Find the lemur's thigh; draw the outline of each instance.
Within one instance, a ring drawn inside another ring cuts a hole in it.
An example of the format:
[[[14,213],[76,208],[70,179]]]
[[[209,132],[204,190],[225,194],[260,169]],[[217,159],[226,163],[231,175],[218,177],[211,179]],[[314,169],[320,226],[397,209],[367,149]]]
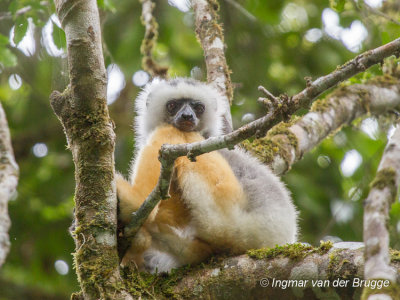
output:
[[[176,167],[178,183],[182,189],[184,199],[190,201],[196,201],[200,205],[207,205],[207,200],[212,201],[216,207],[225,211],[230,209],[234,206],[242,207],[247,203],[241,185],[235,176],[229,164],[219,153],[215,152],[208,153],[198,156],[195,162],[189,161],[185,156],[177,159]]]

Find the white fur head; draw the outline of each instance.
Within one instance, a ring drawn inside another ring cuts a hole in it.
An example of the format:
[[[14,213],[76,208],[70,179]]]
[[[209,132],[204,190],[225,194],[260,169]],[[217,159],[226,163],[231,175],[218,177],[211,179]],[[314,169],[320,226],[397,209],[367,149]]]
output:
[[[139,150],[144,144],[146,139],[155,128],[166,123],[165,116],[167,115],[166,108],[166,104],[169,100],[182,98],[191,99],[202,102],[206,108],[200,120],[199,129],[200,133],[206,138],[210,136],[216,136],[222,134],[222,115],[219,108],[219,98],[221,97],[218,91],[208,84],[189,78],[177,78],[170,80],[165,80],[157,78],[145,86],[142,92],[138,96],[135,103],[135,108],[137,115],[135,120],[136,138],[136,146]]]

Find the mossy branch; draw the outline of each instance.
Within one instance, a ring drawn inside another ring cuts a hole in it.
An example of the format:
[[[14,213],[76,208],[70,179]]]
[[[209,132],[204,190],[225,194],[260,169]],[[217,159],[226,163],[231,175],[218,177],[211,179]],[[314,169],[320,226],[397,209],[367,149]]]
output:
[[[225,100],[223,104],[224,106],[224,132],[228,133],[233,130],[232,119],[230,112],[230,104],[232,104],[233,96],[233,90],[230,75],[231,71],[228,67],[224,52],[225,48],[223,31],[222,26],[218,21],[219,19],[219,4],[217,0],[193,0],[192,3],[195,14],[196,35],[203,49],[207,72],[207,81],[217,89]]]
[[[204,54],[207,70],[207,78],[208,82],[214,84],[221,94],[225,96],[231,104],[233,96],[233,91],[230,76],[231,72],[227,64],[224,52],[224,39],[222,25],[218,23],[219,15],[218,16],[219,4],[217,0],[193,0],[192,2],[195,15],[196,33],[204,52]]]
[[[143,56],[142,62],[142,66],[144,70],[148,72],[152,77],[157,77],[167,78],[168,67],[161,66],[155,61],[153,57],[153,53],[158,36],[158,24],[153,14],[155,3],[151,0],[139,0],[142,5],[142,13],[141,17],[142,23],[145,27],[145,34],[142,43],[141,48],[141,52]]]
[[[155,275],[131,272],[128,271],[123,275],[134,291],[143,291],[143,295],[151,292],[153,297],[157,299],[297,299],[358,299],[362,291],[363,267],[363,243],[343,242],[333,244],[329,242],[322,242],[319,247],[314,247],[300,243],[285,245],[273,248],[250,250],[247,254],[235,257],[223,258],[214,258],[210,261],[190,268],[184,267],[174,270],[171,274]],[[383,283],[392,291],[395,285],[387,281],[379,281],[380,287],[376,286],[373,292],[377,293],[383,290]],[[400,263],[394,256],[390,266],[400,272]]]
[[[257,139],[251,142],[247,141],[241,143],[245,148],[271,167],[276,174],[280,175],[288,171],[293,164],[302,158],[304,154],[308,152],[315,147],[328,136],[342,127],[349,124],[354,120],[368,113],[373,115],[377,115],[391,110],[400,107],[400,80],[394,77],[383,77],[381,83],[379,78],[375,78],[369,82],[362,84],[357,84],[350,86],[341,87],[325,97],[324,99],[315,101],[307,114],[300,118],[299,117],[293,118],[288,122],[283,122],[273,127],[265,137]]]

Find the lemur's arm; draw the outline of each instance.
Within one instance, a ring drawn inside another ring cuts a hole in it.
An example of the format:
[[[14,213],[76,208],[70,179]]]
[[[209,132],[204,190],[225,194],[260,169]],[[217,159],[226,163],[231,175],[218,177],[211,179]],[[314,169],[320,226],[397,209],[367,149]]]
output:
[[[174,127],[170,125],[158,128],[154,131],[149,138],[146,144],[139,152],[134,163],[133,172],[130,177],[130,183],[118,174],[116,178],[117,188],[117,192],[119,200],[120,216],[120,220],[124,223],[130,222],[132,212],[135,212],[141,205],[154,188],[156,186],[160,173],[160,163],[158,159],[159,151],[162,145],[167,143],[172,144],[179,144],[186,143],[185,134]],[[149,217],[148,221],[153,221],[157,211],[157,206]]]

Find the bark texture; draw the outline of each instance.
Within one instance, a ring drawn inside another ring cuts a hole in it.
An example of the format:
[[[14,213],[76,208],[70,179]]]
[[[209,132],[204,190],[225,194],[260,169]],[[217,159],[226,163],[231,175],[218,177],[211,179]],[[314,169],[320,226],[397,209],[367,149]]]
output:
[[[204,52],[207,74],[207,81],[211,84],[215,86],[220,93],[224,100],[224,103],[225,132],[229,132],[232,131],[232,118],[230,112],[230,104],[232,103],[233,95],[233,90],[230,75],[231,72],[227,64],[224,51],[225,49],[224,39],[222,26],[218,22],[218,15],[219,5],[217,0],[193,0],[192,3],[195,14],[195,19],[196,33]]]
[[[0,269],[4,262],[10,248],[10,242],[8,232],[10,225],[10,220],[8,214],[8,202],[11,197],[15,193],[18,181],[18,173],[19,175],[18,167],[15,160],[11,143],[9,128],[7,122],[5,113],[0,102]]]
[[[58,15],[66,34],[68,51],[68,57],[70,80],[70,87],[61,94],[53,91],[50,101],[54,111],[62,123],[67,137],[68,145],[73,155],[75,166],[76,189],[75,194],[75,231],[73,232],[76,244],[75,263],[78,277],[85,299],[130,299],[129,295],[123,291],[123,284],[120,278],[116,231],[117,223],[117,206],[114,175],[114,139],[113,124],[109,116],[106,101],[106,74],[103,59],[98,9],[95,0],[82,1],[76,0],[55,0]]]

